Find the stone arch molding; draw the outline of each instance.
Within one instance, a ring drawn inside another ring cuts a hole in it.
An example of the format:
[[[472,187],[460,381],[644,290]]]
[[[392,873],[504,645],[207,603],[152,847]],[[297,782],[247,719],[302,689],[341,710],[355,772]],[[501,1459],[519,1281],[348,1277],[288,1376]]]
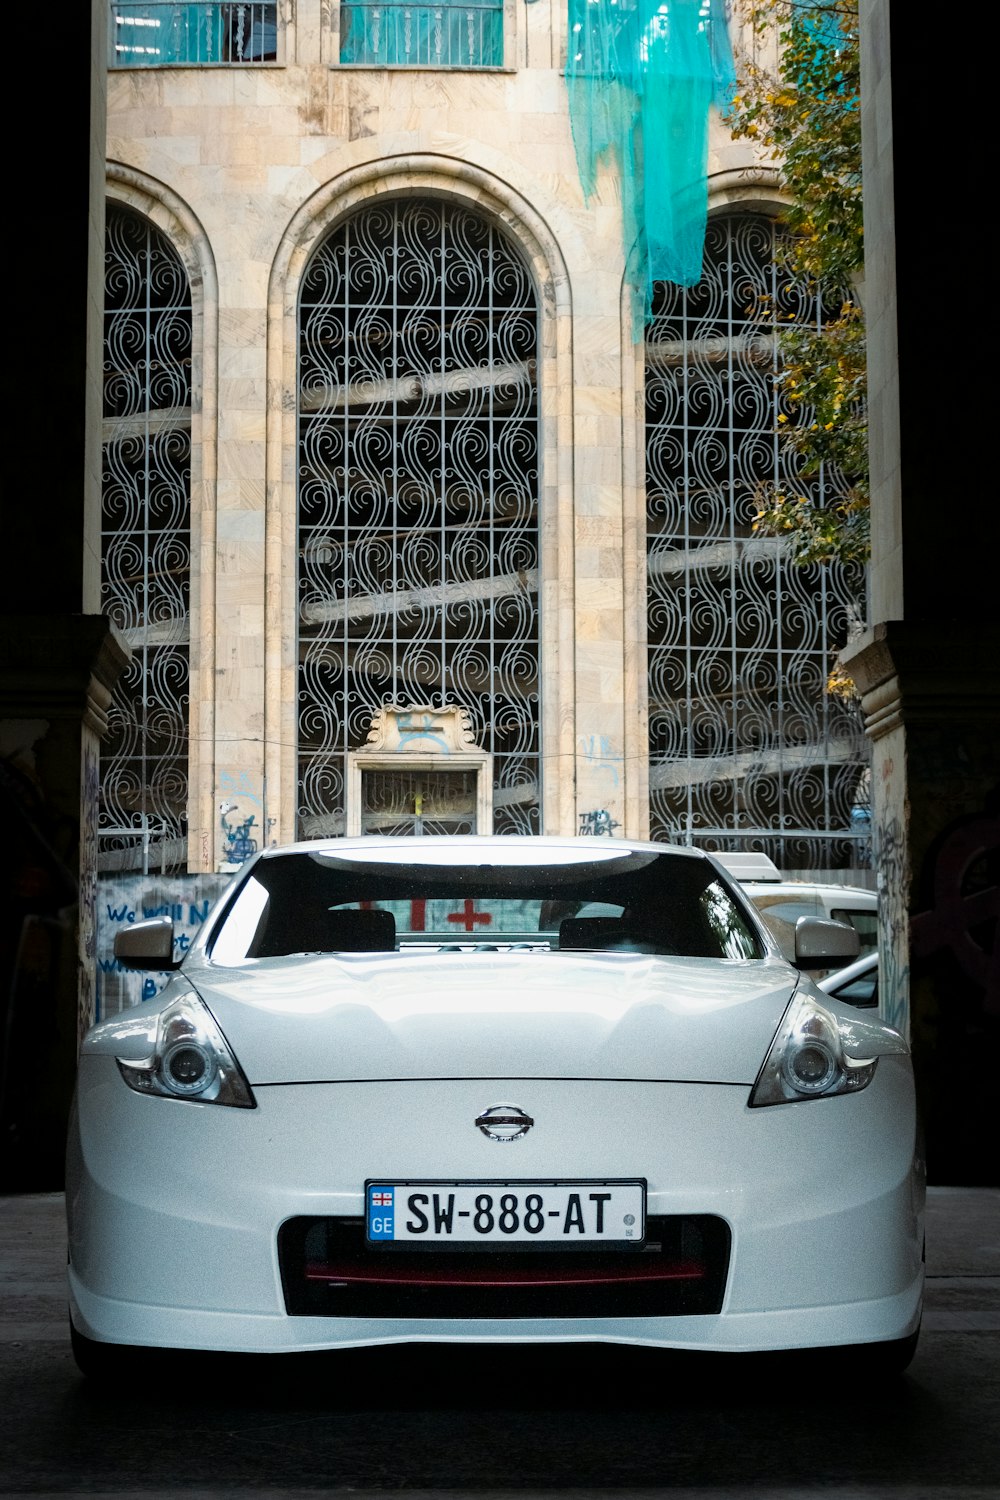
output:
[[[792,198],[783,183],[780,173],[770,168],[756,166],[752,168],[732,168],[712,174],[708,180],[708,217],[713,218],[728,213],[756,213],[772,218],[776,217],[791,204]]]
[[[572,597],[572,352],[570,279],[561,247],[543,215],[505,181],[467,162],[428,153],[372,160],[342,173],[318,189],[292,216],[276,250],[269,279],[267,349],[268,393],[266,449],[266,504],[267,640],[282,647],[268,652],[265,693],[266,773],[268,785],[280,788],[278,823],[281,838],[289,836],[295,825],[296,719],[297,324],[299,291],[308,261],[320,241],[344,219],[366,205],[388,198],[427,197],[454,201],[501,224],[520,252],[535,284],[539,307],[540,485],[542,590],[541,595],[541,678],[552,686],[541,714],[542,797],[548,831],[572,822],[572,807],[562,807],[567,779],[558,775],[559,758],[573,747],[572,612],[559,608],[559,597]]]
[[[194,211],[166,184],[129,166],[111,160],[106,169],[107,199],[141,213],[165,238],[178,255],[188,277],[192,309],[191,509],[190,690],[188,724],[189,830],[188,868],[192,871],[213,869],[208,848],[209,831],[213,828],[214,786],[214,692],[216,652],[214,571],[197,565],[197,560],[216,556],[216,505],[218,470],[218,285],[216,264],[209,237]]]
[[[106,190],[109,198],[142,214],[166,237],[180,257],[190,283],[194,315],[199,316],[199,303],[217,305],[217,281],[215,263],[209,239],[197,216],[174,191],[158,180],[129,166],[111,160],[106,168]]]
[[[143,215],[163,234],[178,255],[187,274],[192,300],[193,333],[192,348],[192,518],[215,510],[217,466],[216,437],[218,393],[218,284],[215,260],[208,235],[195,214],[182,199],[162,182],[123,164],[111,162],[107,166],[106,189],[108,198]]]
[[[277,249],[271,272],[270,305],[280,300],[285,315],[296,316],[298,290],[307,261],[319,241],[342,220],[368,202],[383,197],[434,197],[458,200],[502,223],[522,252],[535,280],[544,317],[569,313],[569,277],[557,239],[540,213],[503,180],[467,162],[427,153],[390,159],[376,159],[344,172],[319,189],[293,216]]]

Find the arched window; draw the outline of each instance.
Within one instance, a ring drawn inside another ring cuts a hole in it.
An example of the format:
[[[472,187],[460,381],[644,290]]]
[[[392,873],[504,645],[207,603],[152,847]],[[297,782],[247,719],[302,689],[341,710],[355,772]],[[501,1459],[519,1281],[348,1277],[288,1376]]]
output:
[[[191,375],[192,316],[190,291],[184,267],[164,237],[141,215],[115,204],[108,204],[106,238],[102,532],[102,606],[132,650],[132,661],[118,686],[109,715],[109,731],[101,747],[99,869],[170,872],[185,865],[188,780]]]
[[[521,255],[495,223],[458,205],[430,199],[398,199],[366,207],[342,223],[316,250],[305,275],[300,304],[298,568],[299,644],[299,837],[312,837],[344,830],[346,755],[364,745],[374,712],[382,705],[458,707],[467,711],[474,741],[493,755],[495,831],[526,832],[539,830],[537,297]],[[452,779],[419,786],[394,775],[372,778],[367,831],[467,831],[471,791],[458,771]]]
[[[646,448],[650,817],[652,836],[714,849],[766,851],[782,869],[834,869],[864,862],[864,839],[849,832],[864,794],[867,753],[857,714],[825,690],[834,652],[863,614],[864,577],[835,565],[794,566],[780,539],[753,536],[754,488],[767,479],[826,504],[840,477],[798,478],[776,435],[775,339],[759,317],[762,304],[775,309],[782,324],[822,317],[822,308],[790,287],[775,262],[775,226],[762,216],[735,215],[709,221],[702,280],[691,289],[660,283],[646,345]]]

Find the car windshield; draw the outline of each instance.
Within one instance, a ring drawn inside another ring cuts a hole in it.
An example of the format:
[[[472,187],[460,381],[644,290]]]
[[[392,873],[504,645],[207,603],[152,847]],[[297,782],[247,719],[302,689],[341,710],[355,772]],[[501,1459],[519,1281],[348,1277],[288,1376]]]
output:
[[[223,964],[312,952],[411,952],[452,950],[579,950],[732,959],[763,958],[765,950],[751,920],[710,862],[640,849],[561,858],[547,849],[544,862],[459,862],[429,850],[402,857],[297,851],[258,860],[240,884],[210,945],[211,960]]]

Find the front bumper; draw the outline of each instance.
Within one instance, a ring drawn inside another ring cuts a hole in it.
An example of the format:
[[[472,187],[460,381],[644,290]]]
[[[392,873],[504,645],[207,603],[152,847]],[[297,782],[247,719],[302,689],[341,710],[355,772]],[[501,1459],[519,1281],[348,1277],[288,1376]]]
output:
[[[615,1342],[733,1353],[898,1339],[913,1331],[919,1319],[922,1288],[923,1184],[916,1161],[912,1082],[906,1058],[883,1057],[870,1087],[857,1095],[749,1111],[744,1086],[521,1079],[258,1086],[254,1111],[139,1096],[126,1087],[112,1058],[82,1059],[68,1153],[69,1284],[72,1322],[86,1337],[112,1343],[245,1352],[294,1352],[392,1342]],[[279,1228],[297,1216],[359,1217],[365,1179],[497,1178],[645,1177],[650,1215],[715,1215],[730,1227],[731,1253],[721,1312],[700,1315],[500,1318],[330,1317],[287,1314],[278,1255]],[[533,1131],[503,1146],[479,1134],[472,1122],[490,1103],[514,1099],[537,1121]]]

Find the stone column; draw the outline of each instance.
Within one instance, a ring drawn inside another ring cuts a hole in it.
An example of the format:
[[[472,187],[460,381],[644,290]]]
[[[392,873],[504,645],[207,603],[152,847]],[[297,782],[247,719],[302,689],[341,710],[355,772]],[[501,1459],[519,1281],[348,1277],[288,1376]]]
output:
[[[97,754],[111,692],[128,657],[100,611],[103,255],[109,7],[104,0],[89,0],[59,13],[59,45],[46,51],[46,88],[64,122],[58,149],[58,208],[54,208],[52,173],[41,171],[32,151],[11,152],[10,198],[29,241],[21,261],[22,295],[9,299],[6,327],[10,357],[4,362],[5,409],[10,415],[2,503],[5,572],[0,634],[0,808],[3,814],[4,854],[0,869],[0,1189],[41,1190],[61,1187],[65,1133],[80,1033],[93,1015]],[[35,7],[10,11],[9,56],[20,60],[39,56],[45,18]]]
[[[862,9],[862,79],[872,525],[871,630],[842,654],[858,687],[873,745],[874,848],[880,895],[881,1010],[912,1038],[932,1182],[996,1182],[1000,1114],[996,1089],[983,1081],[982,1062],[1000,1040],[1000,957],[996,939],[1000,891],[1000,642],[995,484],[990,471],[992,382],[980,379],[979,319],[961,314],[948,320],[946,381],[933,334],[939,320],[934,291],[944,274],[929,236],[921,99],[909,85],[921,39],[902,0],[871,0]],[[948,163],[954,202],[971,202],[975,189],[965,120],[939,110],[935,125],[936,148]],[[963,266],[971,244],[959,226],[949,242],[952,269]]]
[[[3,1001],[0,1050],[0,1180],[8,1190],[61,1187],[66,1125],[80,1037],[94,1020],[97,846],[98,743],[105,730],[112,689],[127,661],[127,652],[103,616],[4,616],[0,630],[0,791],[5,837],[0,918],[0,995]]]

